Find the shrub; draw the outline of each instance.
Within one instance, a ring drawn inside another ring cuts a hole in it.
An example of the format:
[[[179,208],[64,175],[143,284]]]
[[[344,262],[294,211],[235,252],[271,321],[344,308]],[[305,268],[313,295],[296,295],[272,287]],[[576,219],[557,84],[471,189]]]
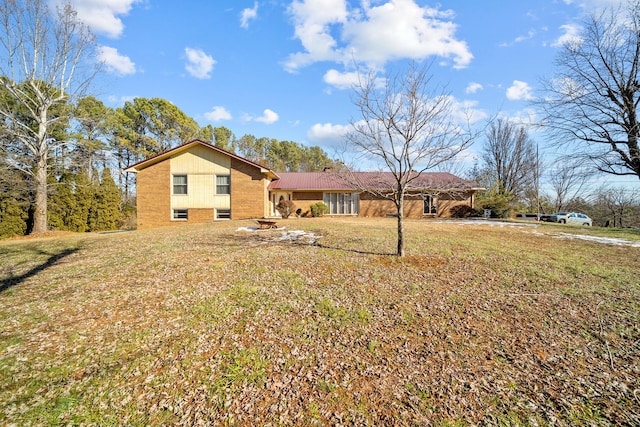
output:
[[[325,203],[321,202],[318,202],[310,206],[311,212],[313,217],[320,217],[329,212],[329,208]]]
[[[281,217],[285,219],[289,217],[295,210],[295,205],[292,201],[288,200],[280,200],[280,201],[276,207],[276,210],[280,213]]]
[[[451,208],[450,209],[450,216],[453,218],[466,218],[471,217],[476,215],[476,213],[474,209],[469,206],[465,205],[458,205]]]

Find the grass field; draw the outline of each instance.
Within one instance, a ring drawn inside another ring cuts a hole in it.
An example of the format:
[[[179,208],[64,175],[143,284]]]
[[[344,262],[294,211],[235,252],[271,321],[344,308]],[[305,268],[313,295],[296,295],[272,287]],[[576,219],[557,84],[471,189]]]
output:
[[[323,218],[280,221],[290,230],[304,230],[308,235],[284,235],[278,230],[244,231],[238,228],[255,225],[249,220],[111,234],[71,234],[1,241],[0,249],[0,425],[272,425],[579,426],[640,425],[640,247],[620,246],[569,238],[576,233],[640,240],[639,232],[540,224],[493,225],[447,221],[407,221],[407,257],[395,258],[395,221],[391,219],[342,219]]]

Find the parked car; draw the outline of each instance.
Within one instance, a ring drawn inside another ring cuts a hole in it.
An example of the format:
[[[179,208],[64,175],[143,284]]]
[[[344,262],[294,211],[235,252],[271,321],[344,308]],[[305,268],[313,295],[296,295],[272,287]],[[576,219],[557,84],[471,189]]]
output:
[[[545,221],[550,222],[551,220],[551,215],[546,214],[534,213],[517,213],[516,215],[516,219],[523,220]]]
[[[592,219],[585,214],[573,212],[559,212],[551,215],[551,221],[561,223],[572,224],[577,225],[592,226]]]
[[[569,212],[556,212],[550,216],[550,222],[566,223],[566,219],[569,214]]]

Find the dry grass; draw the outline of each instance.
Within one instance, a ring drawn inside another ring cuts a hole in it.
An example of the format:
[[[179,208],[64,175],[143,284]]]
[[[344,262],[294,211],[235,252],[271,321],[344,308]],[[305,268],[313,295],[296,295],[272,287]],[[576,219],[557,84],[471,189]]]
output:
[[[385,219],[320,219],[286,221],[287,226],[321,235],[319,242],[279,240],[280,231],[241,232],[236,229],[251,222],[231,222],[105,235],[68,235],[51,238],[0,242],[0,423],[20,425],[80,424],[89,425],[418,425],[451,426],[480,425],[640,425],[640,249],[553,238],[556,227],[497,227],[418,221],[407,223],[408,255],[403,260],[390,255],[395,249],[395,221]]]

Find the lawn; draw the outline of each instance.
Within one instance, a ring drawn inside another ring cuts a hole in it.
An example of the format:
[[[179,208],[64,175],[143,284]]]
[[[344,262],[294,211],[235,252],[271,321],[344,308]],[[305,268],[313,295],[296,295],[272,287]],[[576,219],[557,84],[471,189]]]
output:
[[[305,235],[274,230],[244,231],[256,223],[241,221],[108,234],[69,234],[0,241],[0,425],[274,425],[577,426],[640,425],[640,248],[568,238],[577,233],[640,239],[633,231],[620,232],[543,224],[506,225],[444,221],[406,221],[407,257],[394,257],[396,222],[392,219],[347,219],[321,218],[280,221],[289,230],[303,230]]]

